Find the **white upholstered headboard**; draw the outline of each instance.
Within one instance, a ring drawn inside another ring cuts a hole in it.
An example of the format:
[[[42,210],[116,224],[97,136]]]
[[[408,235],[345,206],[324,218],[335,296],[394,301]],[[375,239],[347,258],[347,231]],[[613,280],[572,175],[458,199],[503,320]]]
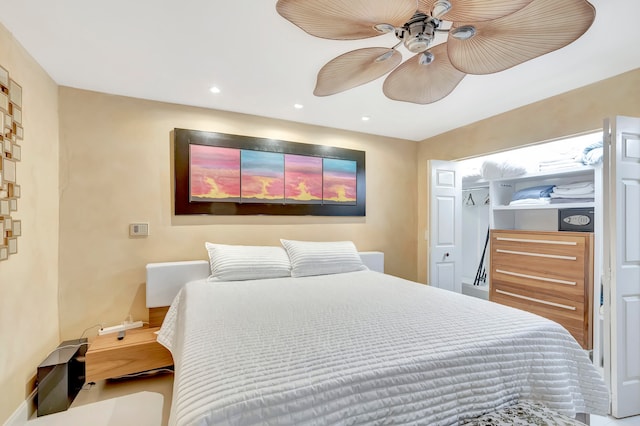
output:
[[[146,306],[149,308],[156,308],[169,306],[184,284],[190,281],[207,278],[210,274],[210,269],[209,262],[205,260],[197,260],[193,261],[186,261],[154,263],[147,264],[146,269]],[[359,252],[360,256],[364,264],[371,270],[384,273],[384,253],[371,251],[373,252]]]

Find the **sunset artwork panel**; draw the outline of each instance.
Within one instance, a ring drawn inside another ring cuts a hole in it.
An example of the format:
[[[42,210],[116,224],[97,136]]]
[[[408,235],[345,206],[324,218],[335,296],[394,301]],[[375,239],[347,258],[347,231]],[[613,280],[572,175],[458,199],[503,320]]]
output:
[[[173,132],[174,215],[218,215],[222,216],[251,215],[331,216],[366,216],[366,205],[365,152],[343,148],[246,136],[176,128]]]
[[[241,155],[241,196],[242,202],[284,203],[284,154],[270,152],[247,150],[242,150]]]
[[[350,160],[335,159],[323,158],[323,199],[325,204],[356,205],[357,199],[357,162]]]
[[[285,154],[285,203],[292,204],[322,204],[323,180],[323,159],[319,157]]]
[[[237,149],[203,145],[191,144],[189,160],[190,164],[190,201],[240,202],[240,156],[241,150]]]

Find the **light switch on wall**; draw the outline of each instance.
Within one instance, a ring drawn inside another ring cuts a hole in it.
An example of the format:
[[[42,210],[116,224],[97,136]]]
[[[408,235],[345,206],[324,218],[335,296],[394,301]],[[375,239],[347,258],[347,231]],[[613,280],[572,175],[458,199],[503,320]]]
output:
[[[129,226],[129,236],[134,237],[144,237],[149,235],[149,227],[148,223],[131,223]]]

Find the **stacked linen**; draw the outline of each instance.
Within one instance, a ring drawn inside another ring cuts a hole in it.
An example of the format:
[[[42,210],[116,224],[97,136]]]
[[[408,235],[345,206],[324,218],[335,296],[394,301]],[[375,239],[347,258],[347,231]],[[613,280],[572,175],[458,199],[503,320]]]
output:
[[[512,199],[509,204],[510,206],[525,205],[540,205],[549,204],[551,195],[554,191],[555,185],[544,185],[540,186],[535,186],[522,189],[516,192],[512,195]]]
[[[578,152],[578,150],[572,147],[561,152],[553,153],[553,159],[539,161],[538,166],[538,170],[543,172],[546,171],[560,170],[569,169],[582,166],[581,157],[582,152]]]
[[[560,203],[570,203],[593,202],[595,197],[594,182],[584,181],[586,182],[579,182],[563,185],[556,185],[550,195],[551,203],[555,204]]]
[[[538,167],[540,171],[546,171],[557,170],[570,169],[582,166],[581,159],[580,159],[573,156],[569,157],[565,157],[552,160],[546,160],[540,161]]]

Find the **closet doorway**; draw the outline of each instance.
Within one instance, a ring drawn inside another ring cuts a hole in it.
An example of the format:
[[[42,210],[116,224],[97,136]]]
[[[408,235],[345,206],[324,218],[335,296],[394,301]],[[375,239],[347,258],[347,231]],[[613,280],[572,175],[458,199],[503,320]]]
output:
[[[463,294],[488,299],[489,284],[487,235],[490,228],[499,228],[513,220],[513,228],[543,231],[558,231],[558,209],[564,207],[560,204],[555,208],[541,209],[537,208],[529,209],[525,206],[514,214],[500,209],[501,205],[510,203],[508,199],[492,200],[491,195],[497,196],[501,188],[506,188],[522,177],[532,178],[538,176],[543,180],[553,180],[556,176],[569,175],[568,180],[573,182],[582,178],[579,171],[592,167],[598,170],[602,162],[602,147],[598,148],[602,141],[602,131],[587,134],[457,161],[457,170],[462,175],[461,212],[461,256],[463,260],[461,268],[461,289]],[[596,208],[595,194],[591,202],[587,201],[584,206]],[[573,169],[578,174],[571,176]],[[571,207],[576,207],[577,203],[571,203]]]

